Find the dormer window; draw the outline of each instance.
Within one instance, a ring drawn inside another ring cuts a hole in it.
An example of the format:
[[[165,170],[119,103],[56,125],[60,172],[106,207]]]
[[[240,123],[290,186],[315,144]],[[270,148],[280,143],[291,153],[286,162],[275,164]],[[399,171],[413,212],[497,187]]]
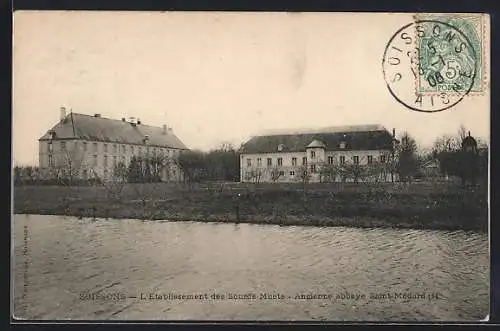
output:
[[[283,144],[279,144],[277,148],[278,151],[281,152],[284,150],[284,145]]]
[[[343,140],[341,143],[340,141],[339,148],[341,149],[345,149],[346,145],[346,144]]]

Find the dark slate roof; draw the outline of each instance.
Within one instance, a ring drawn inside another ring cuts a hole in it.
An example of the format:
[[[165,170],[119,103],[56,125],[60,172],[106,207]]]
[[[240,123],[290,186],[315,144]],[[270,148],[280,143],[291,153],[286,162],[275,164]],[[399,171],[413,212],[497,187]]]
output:
[[[391,134],[383,127],[379,125],[365,125],[361,126],[335,127],[313,130],[296,131],[292,133],[271,134],[255,136],[242,145],[241,153],[278,153],[277,146],[282,143],[285,147],[283,152],[304,152],[309,144],[315,140],[318,140],[324,143],[327,151],[354,150],[375,150],[382,149],[391,150],[393,139]],[[341,141],[345,142],[345,148],[341,149],[339,146]]]
[[[38,140],[50,140],[50,131],[55,132],[54,140],[61,139],[80,139],[84,140],[123,143],[142,145],[145,137],[147,134],[150,146],[168,147],[178,149],[188,149],[171,131],[167,131],[167,133],[163,135],[163,128],[140,124],[133,125],[126,121],[112,119],[87,115],[75,113],[68,115]]]

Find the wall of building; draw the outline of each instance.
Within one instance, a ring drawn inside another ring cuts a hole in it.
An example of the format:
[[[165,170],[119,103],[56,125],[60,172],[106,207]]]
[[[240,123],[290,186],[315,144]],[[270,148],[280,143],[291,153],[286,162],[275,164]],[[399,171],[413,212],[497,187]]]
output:
[[[73,169],[72,173],[76,173],[78,178],[84,179],[96,176],[102,179],[110,179],[115,165],[122,162],[128,167],[133,156],[143,156],[158,154],[167,157],[172,161],[179,157],[180,151],[176,149],[151,146],[89,141],[81,140],[52,140],[52,153],[49,152],[49,141],[39,141],[39,165],[47,177],[55,172],[66,171]],[[162,181],[178,181],[182,180],[182,173],[179,168],[174,162],[170,162],[169,166],[162,171]]]
[[[282,173],[275,182],[294,182],[301,181],[302,177],[300,173],[304,169],[303,158],[306,157],[307,168],[310,174],[309,182],[317,182],[321,181],[320,168],[325,165],[330,161],[334,164],[340,164],[343,156],[345,164],[353,163],[356,155],[360,165],[366,166],[371,155],[372,162],[377,163],[382,161],[386,162],[390,162],[391,156],[391,151],[387,150],[328,151],[318,148],[311,148],[304,152],[296,152],[292,153],[286,152],[274,153],[242,154],[240,157],[240,180],[243,182],[273,182],[273,173],[277,171]],[[387,173],[380,177],[385,181],[396,180],[394,176]],[[268,167],[267,162],[268,157],[272,160],[272,165]],[[278,158],[282,158],[282,164],[278,166]],[[296,164],[292,164],[293,157],[297,159]],[[312,157],[311,151],[315,151],[315,157]],[[262,162],[259,164],[258,159]],[[315,168],[314,172],[311,167]],[[380,157],[383,156],[383,161]]]

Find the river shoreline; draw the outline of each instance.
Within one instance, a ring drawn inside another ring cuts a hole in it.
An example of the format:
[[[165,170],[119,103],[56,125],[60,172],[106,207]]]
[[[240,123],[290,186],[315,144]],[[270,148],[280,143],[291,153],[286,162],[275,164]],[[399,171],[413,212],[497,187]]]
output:
[[[79,217],[151,220],[267,224],[286,226],[309,226],[330,227],[341,226],[365,228],[390,228],[442,230],[458,230],[488,232],[488,215],[487,200],[483,192],[473,191],[425,192],[403,192],[395,193],[364,191],[345,191],[339,192],[314,190],[304,191],[279,189],[258,191],[234,190],[223,192],[198,189],[192,190],[168,189],[162,186],[150,186],[147,193],[142,186],[143,192],[129,189],[120,191],[120,195],[110,194],[109,190],[83,187],[78,188],[30,186],[32,187],[14,187],[14,213],[21,214],[62,215]]]

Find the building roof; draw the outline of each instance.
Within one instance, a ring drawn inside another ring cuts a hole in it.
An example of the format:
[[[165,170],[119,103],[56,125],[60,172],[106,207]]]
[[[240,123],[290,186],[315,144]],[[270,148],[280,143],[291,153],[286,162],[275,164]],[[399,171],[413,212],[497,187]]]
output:
[[[392,150],[393,139],[391,134],[382,125],[363,125],[361,126],[352,126],[334,127],[312,130],[293,130],[286,133],[275,133],[264,135],[255,136],[248,140],[242,147],[241,152],[249,154],[256,153],[276,153],[278,144],[282,144],[286,147],[283,151],[292,152],[304,152],[308,146],[316,140],[324,144],[327,151],[353,150],[380,150],[378,149]],[[345,142],[345,148],[340,148],[340,142]]]
[[[93,141],[114,142],[119,143],[143,145],[145,136],[148,136],[149,146],[168,147],[178,149],[188,149],[171,130],[167,129],[165,134],[163,127],[156,127],[142,124],[131,124],[130,122],[76,113],[69,113],[63,120],[58,123],[39,139],[41,141],[50,139],[50,133],[52,130],[55,134],[54,140],[63,139],[79,139]]]
[[[305,147],[308,148],[324,148],[327,146],[321,141],[317,140],[313,140],[310,144]]]

